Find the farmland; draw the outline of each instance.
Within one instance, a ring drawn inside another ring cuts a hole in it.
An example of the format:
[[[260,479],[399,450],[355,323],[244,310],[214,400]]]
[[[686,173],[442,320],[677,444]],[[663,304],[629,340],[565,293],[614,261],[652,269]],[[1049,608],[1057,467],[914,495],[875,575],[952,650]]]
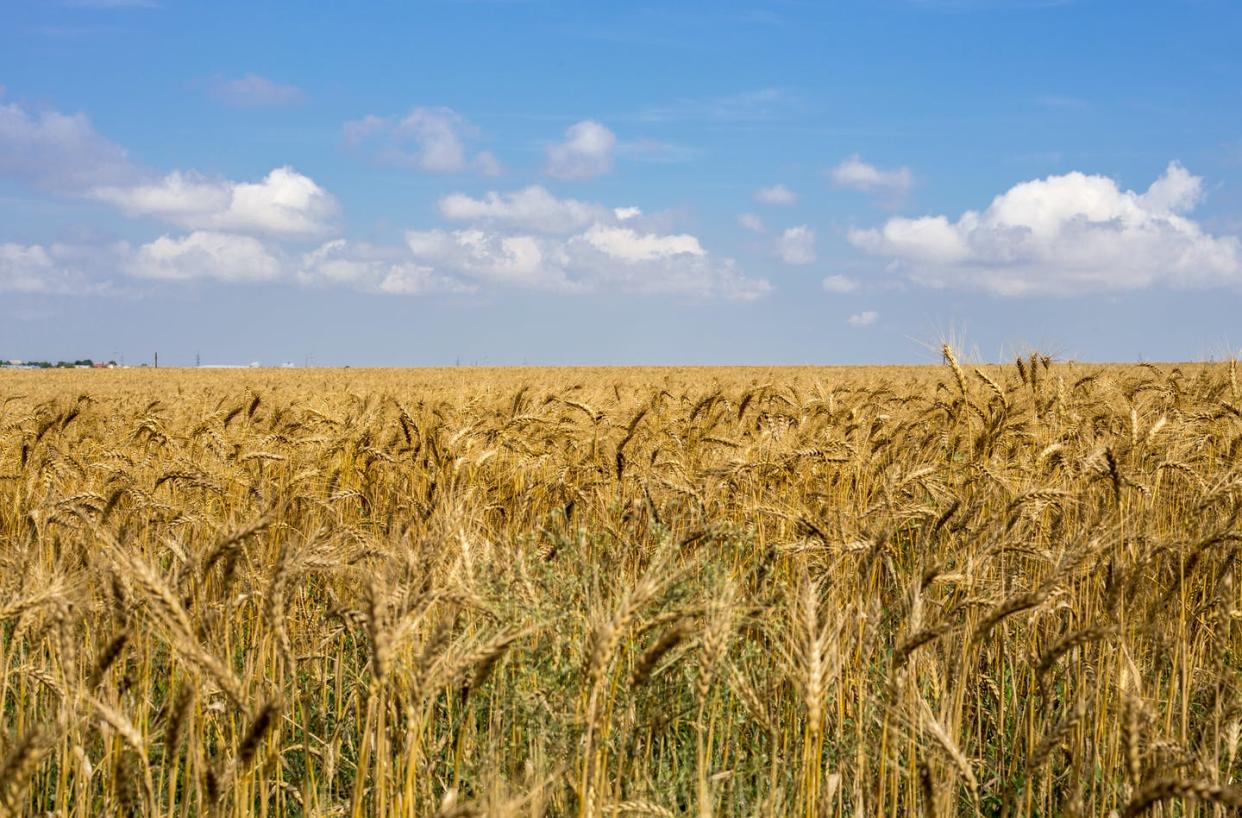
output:
[[[1240,548],[1242,397],[1233,365],[1085,366],[1034,356],[1003,366],[972,366],[949,356],[943,366],[866,368],[324,370],[217,372],[134,370],[0,372],[0,698],[3,708],[0,810],[24,815],[795,816],[1221,814],[1242,804],[1234,784],[1242,734]]]

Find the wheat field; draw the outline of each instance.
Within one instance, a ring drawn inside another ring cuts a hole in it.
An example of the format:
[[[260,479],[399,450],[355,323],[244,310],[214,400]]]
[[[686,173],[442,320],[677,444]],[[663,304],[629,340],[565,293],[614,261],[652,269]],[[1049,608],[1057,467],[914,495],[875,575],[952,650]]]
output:
[[[1235,780],[1242,729],[1238,567],[1242,489],[1242,397],[1233,365],[1085,366],[1034,356],[1003,367],[960,364],[948,349],[944,366],[846,369],[548,369],[0,372],[0,808],[9,815],[296,816],[683,816],[1228,815],[1242,806]]]

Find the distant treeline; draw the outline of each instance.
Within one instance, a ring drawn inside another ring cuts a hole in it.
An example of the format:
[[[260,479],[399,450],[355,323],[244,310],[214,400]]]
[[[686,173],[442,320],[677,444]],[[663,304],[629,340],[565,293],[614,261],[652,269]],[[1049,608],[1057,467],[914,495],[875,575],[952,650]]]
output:
[[[41,361],[20,361],[0,358],[0,367],[14,367],[48,369],[61,368],[73,368],[103,366],[116,366],[115,361],[96,362],[91,359],[85,359],[73,361],[59,361],[55,362]]]

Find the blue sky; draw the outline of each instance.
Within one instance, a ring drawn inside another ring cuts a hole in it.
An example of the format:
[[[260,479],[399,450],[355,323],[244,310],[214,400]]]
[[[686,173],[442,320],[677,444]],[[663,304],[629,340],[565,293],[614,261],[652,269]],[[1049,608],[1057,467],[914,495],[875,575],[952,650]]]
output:
[[[1037,347],[1071,358],[1173,360],[1227,356],[1242,346],[1242,48],[1242,3],[1222,1],[886,0],[815,2],[562,3],[555,0],[354,4],[314,9],[304,4],[101,0],[7,3],[0,15],[0,357],[148,359],[155,350],[169,363],[263,361],[353,365],[920,362],[950,333],[984,361]]]

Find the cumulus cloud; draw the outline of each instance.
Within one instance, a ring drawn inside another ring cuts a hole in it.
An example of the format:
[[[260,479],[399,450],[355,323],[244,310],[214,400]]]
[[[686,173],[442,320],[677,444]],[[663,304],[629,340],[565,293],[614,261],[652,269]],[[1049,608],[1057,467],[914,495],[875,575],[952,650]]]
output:
[[[893,170],[883,170],[862,160],[860,156],[855,154],[840,163],[830,171],[830,177],[836,186],[859,191],[870,195],[898,199],[907,194],[913,185],[913,175],[910,169],[904,166]]]
[[[915,282],[931,286],[973,289],[1011,296],[1047,294],[1062,295],[1135,289],[1156,285],[1191,287],[1242,283],[1242,244],[1236,236],[1213,236],[1187,216],[1202,198],[1202,180],[1174,161],[1144,194],[1122,189],[1110,178],[1076,172],[1021,183],[995,198],[983,212],[967,211],[954,221],[943,215],[913,219],[893,217],[880,228],[850,231],[849,241],[867,252],[892,259],[895,267]]]
[[[686,234],[661,235],[648,233],[641,233],[625,227],[610,227],[596,224],[592,226],[581,238],[608,256],[626,261],[648,261],[681,255],[702,256],[707,255],[696,237]]]
[[[405,241],[415,259],[428,267],[484,283],[571,293],[607,291],[647,294],[679,294],[749,300],[763,295],[771,288],[767,281],[745,277],[730,259],[713,259],[694,236],[683,234],[654,234],[615,224],[600,224],[568,237],[542,236],[480,229],[408,231]]]
[[[785,229],[776,240],[775,249],[777,256],[786,263],[793,265],[804,265],[812,263],[817,259],[816,246],[816,237],[814,231],[805,224]]]
[[[766,280],[746,276],[731,259],[711,255],[697,237],[671,228],[669,214],[648,215],[633,205],[617,207],[556,197],[538,185],[507,193],[490,192],[477,197],[455,192],[439,201],[441,215],[462,229],[408,231],[404,245],[385,247],[349,241],[333,233],[340,209],[335,198],[309,177],[283,166],[257,181],[233,181],[180,169],[158,176],[132,164],[122,149],[97,134],[84,115],[32,114],[14,105],[0,105],[0,173],[41,188],[105,203],[130,216],[153,218],[184,229],[184,234],[164,235],[133,248],[120,244],[94,255],[37,245],[0,244],[0,290],[55,293],[88,281],[121,274],[154,281],[295,282],[308,286],[348,286],[365,292],[411,294],[472,291],[486,285],[535,288],[561,292],[625,292],[747,299],[760,297],[771,288]],[[347,141],[357,145],[375,143],[408,164],[428,170],[499,170],[493,156],[471,151],[467,141],[474,131],[449,109],[418,109],[399,121],[370,117],[347,125]],[[615,137],[600,124],[584,121],[568,129],[566,142],[549,150],[549,170],[571,179],[596,175],[611,166]],[[332,239],[305,253],[292,242]]]
[[[511,235],[475,229],[449,231],[434,229],[422,231],[411,230],[406,233],[406,243],[415,259],[438,268],[453,271],[474,279],[496,283],[551,289],[569,289],[570,282],[563,266],[559,264],[562,245],[555,240],[527,235]]]
[[[474,198],[461,193],[450,194],[439,201],[440,212],[445,218],[455,221],[481,222],[549,233],[570,233],[611,217],[622,218],[621,214],[612,212],[604,206],[571,199],[558,199],[542,186],[533,185],[511,193],[488,192],[481,198]],[[623,211],[631,218],[642,214],[635,208]]]
[[[326,243],[301,257],[297,278],[304,284],[317,285],[339,285],[370,292],[400,295],[422,295],[444,292],[472,292],[478,288],[467,283],[438,273],[433,268],[412,261],[404,248],[384,247],[338,239]]]
[[[761,203],[773,205],[791,205],[797,202],[797,197],[795,193],[784,185],[779,184],[768,187],[764,187],[755,191],[754,196],[755,200]]]
[[[296,85],[278,82],[252,73],[232,80],[218,79],[209,84],[209,91],[211,96],[218,101],[227,105],[246,108],[278,107],[292,105],[305,101],[307,96],[303,90]]]
[[[847,322],[850,326],[859,327],[864,327],[873,325],[878,320],[879,314],[872,309],[848,316]]]
[[[131,216],[150,216],[191,229],[249,232],[294,238],[319,235],[327,231],[340,210],[336,200],[311,179],[288,167],[274,169],[262,181],[250,183],[208,178],[198,174],[175,171],[156,181],[125,186],[102,187],[91,190],[91,197],[113,204]]]
[[[106,292],[112,288],[111,276],[115,273],[118,259],[122,259],[129,248],[124,243],[104,244],[68,244],[60,243],[23,245],[18,242],[0,243],[0,292],[64,295],[77,295]]]
[[[679,293],[702,297],[747,299],[759,297],[771,288],[767,281],[746,277],[731,259],[713,257],[695,235],[669,230],[660,214],[648,216],[635,206],[614,207],[555,196],[538,185],[508,193],[490,192],[478,198],[457,193],[440,200],[441,214],[447,219],[467,223],[462,229],[411,230],[406,233],[406,245],[414,261],[445,276],[486,284],[567,292]]]
[[[293,238],[316,236],[329,230],[340,209],[335,199],[308,177],[288,167],[278,168],[256,183],[210,178],[194,172],[174,171],[160,178],[133,164],[124,149],[97,133],[84,114],[67,115],[53,111],[32,113],[14,104],[0,106],[0,174],[35,188],[69,196],[83,197],[111,204],[130,216],[149,216],[189,229],[250,232]]]
[[[25,246],[14,243],[0,244],[0,292],[8,291],[23,292],[44,292],[48,284],[48,279],[55,270],[55,265],[46,250],[40,245]]]
[[[127,264],[127,271],[132,275],[143,278],[173,280],[213,279],[230,282],[246,282],[269,281],[279,278],[282,273],[281,261],[262,243],[253,237],[208,231],[196,231],[181,237],[163,236],[139,248]]]
[[[504,168],[492,153],[485,151],[471,153],[468,143],[478,137],[478,130],[456,111],[445,107],[417,107],[401,118],[383,117],[371,115],[345,123],[343,130],[346,145],[354,148],[373,147],[378,162],[434,173],[457,173],[471,171],[490,176],[500,175]]]
[[[573,180],[593,178],[610,172],[613,167],[613,155],[617,140],[612,131],[598,122],[585,120],[573,125],[566,130],[564,142],[547,147],[544,173],[555,178]]]
[[[1,243],[0,248],[0,292],[35,293],[63,292],[66,288],[68,275],[58,264],[49,250],[41,245],[23,245],[15,243]]]
[[[0,105],[0,174],[36,188],[55,192],[74,193],[96,185],[116,183],[133,177],[136,171],[124,149],[99,134],[84,114],[65,114],[54,111],[31,112],[15,104]]]
[[[823,279],[822,286],[825,291],[841,294],[853,292],[858,289],[859,285],[857,281],[849,277],[842,275],[831,275]]]
[[[470,292],[476,289],[473,285],[439,273],[432,268],[416,262],[406,247],[387,247],[339,239],[326,242],[311,251],[295,256],[250,236],[206,231],[196,231],[181,237],[164,236],[138,248],[123,264],[125,271],[134,277],[170,281],[213,280],[234,283],[289,281],[316,287],[344,287],[364,292],[399,295],[422,295],[445,292]]]
[[[609,207],[600,203],[557,197],[540,185],[531,186],[510,192],[489,191],[477,197],[458,192],[442,197],[439,201],[440,214],[446,219],[489,228],[523,230],[543,234],[567,234],[581,231],[594,225],[621,225],[650,232],[667,232],[668,225],[677,219],[676,213],[664,212],[649,215],[636,206]]]
[[[464,120],[457,114],[447,109],[416,109],[399,122],[396,129],[399,136],[411,138],[418,148],[413,156],[414,160],[422,169],[434,172],[456,172],[467,168],[467,159],[463,138]]]

